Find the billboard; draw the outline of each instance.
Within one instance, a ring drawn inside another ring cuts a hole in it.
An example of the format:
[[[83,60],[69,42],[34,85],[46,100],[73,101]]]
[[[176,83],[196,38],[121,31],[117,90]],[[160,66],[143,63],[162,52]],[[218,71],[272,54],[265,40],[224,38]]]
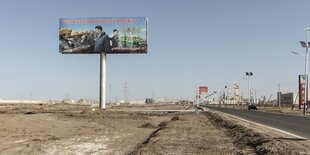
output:
[[[235,97],[239,97],[239,84],[238,83],[234,83],[234,93]]]
[[[147,18],[143,17],[96,17],[92,18],[59,18],[59,52],[63,54],[98,54],[102,52],[109,54],[117,54],[140,53],[147,53],[148,48],[147,39]]]
[[[208,87],[206,86],[200,86],[199,89],[199,95],[206,95],[208,92]]]
[[[306,76],[304,75],[299,75],[299,109],[303,109],[305,100],[306,98],[308,102],[308,95],[306,95],[305,90]],[[308,79],[307,82],[308,84]]]

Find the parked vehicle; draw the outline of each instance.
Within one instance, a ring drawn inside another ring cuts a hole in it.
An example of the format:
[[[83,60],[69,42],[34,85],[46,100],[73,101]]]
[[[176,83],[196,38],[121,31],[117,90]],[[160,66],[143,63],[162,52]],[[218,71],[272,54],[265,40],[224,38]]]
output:
[[[145,102],[146,104],[150,104],[155,103],[155,100],[152,98],[146,98]]]
[[[256,105],[252,104],[251,104],[249,105],[248,106],[248,110],[254,109],[252,110],[258,110]]]

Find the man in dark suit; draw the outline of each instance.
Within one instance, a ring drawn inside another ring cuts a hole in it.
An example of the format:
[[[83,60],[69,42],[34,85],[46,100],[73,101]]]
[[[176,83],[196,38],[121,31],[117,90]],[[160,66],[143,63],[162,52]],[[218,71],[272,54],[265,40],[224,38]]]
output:
[[[97,36],[97,40],[96,38],[95,43],[94,52],[97,53],[106,52],[110,52],[111,48],[110,45],[110,41],[108,35],[104,32],[102,31],[102,27],[100,26],[96,26],[95,28],[95,32]]]
[[[118,34],[118,30],[116,29],[114,29],[112,35],[110,37],[112,47],[118,47],[119,39]]]

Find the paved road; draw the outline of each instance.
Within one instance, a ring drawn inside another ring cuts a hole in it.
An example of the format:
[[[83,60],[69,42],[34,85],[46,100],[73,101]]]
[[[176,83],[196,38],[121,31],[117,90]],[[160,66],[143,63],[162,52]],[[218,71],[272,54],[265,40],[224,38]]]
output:
[[[240,109],[224,108],[211,106],[207,106],[208,108],[226,113],[251,121],[269,126],[275,128],[294,134],[305,138],[310,139],[310,117],[298,116],[289,115],[283,114],[272,113],[260,111],[254,111],[252,110],[250,111],[246,109]]]

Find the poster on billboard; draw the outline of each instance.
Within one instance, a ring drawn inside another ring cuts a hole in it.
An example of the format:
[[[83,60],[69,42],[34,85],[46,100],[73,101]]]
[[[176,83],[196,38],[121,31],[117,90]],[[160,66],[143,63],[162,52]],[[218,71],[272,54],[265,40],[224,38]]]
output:
[[[96,17],[92,18],[59,18],[59,52],[63,54],[98,54],[104,52],[108,54],[124,54],[147,53],[148,49],[147,38],[147,17]]]

